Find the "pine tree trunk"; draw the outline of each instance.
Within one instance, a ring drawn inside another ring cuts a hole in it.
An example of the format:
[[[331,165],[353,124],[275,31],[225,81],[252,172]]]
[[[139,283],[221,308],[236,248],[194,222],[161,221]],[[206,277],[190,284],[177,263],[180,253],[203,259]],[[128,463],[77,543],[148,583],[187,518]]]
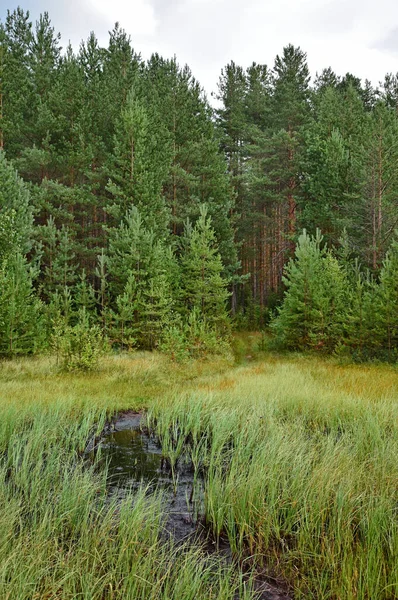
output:
[[[4,147],[4,143],[3,124],[3,94],[1,90],[0,92],[0,149],[2,150]]]
[[[377,266],[377,234],[376,211],[376,182],[374,164],[372,166],[372,265],[375,270]]]
[[[378,157],[379,161],[378,178],[378,234],[376,254],[376,264],[378,263],[379,255],[381,250],[382,236],[382,232],[383,216],[382,212],[383,190],[382,173],[383,169],[382,152],[382,140],[380,134],[379,143],[379,150]]]
[[[289,178],[288,189],[288,230],[290,241],[289,245],[291,250],[294,250],[295,243],[294,242],[294,238],[296,230],[296,209],[297,207],[294,196],[294,192],[296,187],[296,181],[293,175]],[[290,165],[292,165],[294,158],[294,150],[290,146],[288,153],[288,160]],[[289,129],[289,135],[291,141],[293,137],[292,131],[290,126]]]

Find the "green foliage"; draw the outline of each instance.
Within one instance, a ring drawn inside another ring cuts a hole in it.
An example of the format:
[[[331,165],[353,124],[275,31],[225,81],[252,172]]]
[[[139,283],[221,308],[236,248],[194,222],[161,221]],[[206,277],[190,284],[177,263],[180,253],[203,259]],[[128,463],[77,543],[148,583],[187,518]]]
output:
[[[227,340],[231,321],[240,329],[265,328],[287,285],[287,295],[273,326],[281,343],[289,347],[348,352],[353,356],[395,360],[396,344],[392,251],[385,259],[396,225],[398,144],[397,76],[387,75],[380,91],[349,73],[342,77],[325,68],[311,86],[305,51],[288,43],[271,66],[253,63],[246,69],[232,62],[221,71],[217,111],[213,110],[189,68],[155,54],[145,63],[133,48],[128,34],[116,23],[104,48],[92,32],[75,53],[71,45],[61,52],[60,38],[46,12],[32,24],[29,13],[19,8],[8,12],[0,29],[0,262],[20,253],[40,269],[35,282],[37,296],[45,303],[45,331],[51,335],[53,316],[60,313],[70,327],[77,323],[79,310],[85,310],[115,347],[153,349],[165,344],[165,331],[177,346],[181,335],[188,353],[194,354],[195,339]],[[321,229],[330,250],[321,248],[290,263],[301,227],[311,232]],[[348,263],[340,258],[342,249],[350,254]],[[342,248],[343,231],[348,245]]]
[[[187,340],[186,328],[182,325],[181,321],[177,321],[177,323],[165,327],[159,349],[168,356],[173,361],[182,363],[188,360],[190,356],[188,338]]]
[[[42,280],[42,284],[48,297],[57,292],[62,292],[65,288],[74,284],[76,280],[76,270],[74,244],[69,229],[64,225],[57,229],[54,219],[50,216],[46,224],[38,228],[40,233],[40,257]]]
[[[32,243],[32,238],[33,218],[28,189],[26,185],[18,175],[13,166],[6,160],[4,152],[0,149],[0,261],[8,256],[20,252],[24,254],[30,250]]]
[[[229,355],[231,351],[231,347],[230,342],[227,336],[221,336],[207,320],[201,314],[198,309],[194,308],[185,319],[175,318],[173,323],[164,329],[161,343],[159,347],[161,351],[168,355],[171,359],[177,362],[183,362],[188,359],[204,359],[211,356],[220,355]]]
[[[228,318],[226,303],[229,294],[227,290],[227,282],[223,276],[223,266],[216,242],[215,233],[211,223],[211,219],[208,215],[206,206],[202,206],[200,216],[193,229],[189,224],[186,226],[181,255],[181,289],[180,293],[182,309],[186,314],[194,311],[216,331],[223,333],[228,329]]]
[[[67,324],[62,317],[54,325],[52,340],[52,346],[57,356],[57,363],[61,370],[77,372],[78,371],[91,371],[98,368],[100,358],[104,351],[105,347],[103,336],[101,330],[98,326],[92,324],[86,311],[83,308],[79,313],[78,320],[76,324],[72,326]]]
[[[344,326],[347,295],[347,280],[343,270],[336,259],[326,247],[322,247],[322,236],[318,230],[315,237],[310,237],[305,230],[298,240],[295,255],[296,259],[289,262],[285,270],[284,281],[287,289],[283,303],[271,325],[282,345],[292,349],[301,349],[310,348],[322,351],[332,351],[341,339]]]
[[[284,280],[287,288],[283,302],[271,324],[278,342],[286,348],[303,350],[308,349],[335,352],[341,357],[347,355],[358,361],[377,359],[381,360],[396,361],[398,354],[398,243],[394,240],[384,260],[379,282],[367,271],[363,271],[360,267],[359,261],[350,259],[344,248],[348,242],[343,238],[339,261],[323,244],[319,230],[313,239],[304,231],[297,244],[295,260],[291,260],[286,268]]]
[[[133,88],[129,93],[116,129],[114,150],[109,171],[110,177],[107,188],[115,200],[115,204],[110,210],[115,216],[120,218],[127,213],[132,204],[137,207],[146,226],[164,237],[167,230],[167,224],[169,217],[164,198],[162,196],[162,187],[166,179],[171,160],[171,150],[168,145],[164,144],[159,148],[156,129],[158,125],[144,104],[136,95]]]
[[[88,282],[86,272],[84,268],[80,275],[78,282],[75,286],[74,293],[74,304],[78,311],[83,310],[93,318],[95,317],[96,313],[96,307],[97,303],[96,300],[95,291],[92,285]]]
[[[344,335],[336,349],[336,353],[341,357],[347,355],[357,362],[374,359],[379,353],[381,340],[378,332],[378,316],[377,309],[378,287],[376,282],[369,272],[362,272],[358,260],[352,263],[344,262],[349,284],[347,290],[347,302],[344,326]]]
[[[43,342],[42,317],[42,304],[35,296],[33,285],[33,280],[37,274],[28,264],[26,260],[21,254],[17,253],[7,259],[3,259],[0,265],[0,354],[4,356],[14,356],[20,354],[29,354],[34,352],[42,346]]]
[[[380,276],[380,285],[378,290],[376,307],[376,322],[378,326],[377,335],[381,343],[380,345],[388,360],[397,360],[398,356],[398,240],[394,239],[384,261]]]
[[[175,260],[170,248],[161,240],[157,239],[153,230],[146,227],[137,208],[133,207],[119,227],[111,233],[108,263],[114,277],[111,288],[116,299],[113,311],[116,328],[111,335],[121,347],[137,345],[147,349],[153,349],[159,344],[163,329],[170,321],[173,308],[172,278],[176,270]]]
[[[116,300],[117,310],[114,315],[116,327],[119,336],[118,340],[112,339],[112,344],[118,343],[121,348],[131,349],[137,345],[137,331],[136,318],[140,305],[140,299],[138,296],[139,292],[137,288],[136,280],[131,272],[125,287],[123,293],[118,296]]]
[[[102,328],[106,336],[108,332],[109,298],[109,288],[107,264],[107,257],[102,247],[101,254],[97,256],[97,266],[95,270],[95,274],[97,282],[97,302],[99,306]]]
[[[315,123],[306,133],[306,153],[302,159],[303,181],[302,185],[303,193],[300,219],[309,230],[315,230],[322,222],[322,228],[325,233],[328,242],[336,243],[339,236],[349,222],[343,210],[348,190],[350,155],[349,151],[340,131],[334,128],[326,138],[319,123]]]
[[[230,350],[230,346],[226,335],[221,336],[214,327],[213,323],[208,321],[198,308],[195,308],[189,313],[186,325],[186,335],[190,356],[194,358],[198,358],[205,357],[209,355],[220,355],[227,354]]]

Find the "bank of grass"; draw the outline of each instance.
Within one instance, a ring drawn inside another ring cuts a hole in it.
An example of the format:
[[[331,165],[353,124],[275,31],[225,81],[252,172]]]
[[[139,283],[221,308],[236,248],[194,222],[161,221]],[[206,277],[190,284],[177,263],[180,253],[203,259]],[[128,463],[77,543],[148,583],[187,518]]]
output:
[[[242,353],[243,366],[235,367],[226,359],[177,366],[155,353],[106,358],[96,375],[56,375],[51,359],[20,360],[0,365],[0,450],[2,454],[0,481],[0,597],[13,599],[48,598],[233,598],[240,585],[240,598],[251,597],[250,586],[243,586],[238,573],[203,559],[199,550],[180,550],[159,542],[160,512],[159,499],[140,496],[133,503],[128,497],[120,507],[105,501],[105,474],[83,466],[80,457],[88,436],[115,410],[146,408],[173,461],[185,448],[206,479],[206,521],[216,536],[226,534],[237,557],[248,557],[259,567],[288,582],[295,598],[354,600],[389,600],[398,597],[398,373],[393,367],[345,366],[308,357],[263,356],[260,361]]]

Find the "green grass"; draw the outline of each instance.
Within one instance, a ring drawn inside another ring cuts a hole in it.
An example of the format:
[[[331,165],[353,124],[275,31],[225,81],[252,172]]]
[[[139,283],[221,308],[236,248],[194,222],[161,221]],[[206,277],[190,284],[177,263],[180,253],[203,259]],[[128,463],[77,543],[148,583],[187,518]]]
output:
[[[81,454],[88,438],[116,409],[148,409],[148,420],[156,428],[173,465],[181,453],[189,453],[196,468],[205,475],[205,518],[215,537],[227,534],[235,556],[288,583],[294,598],[346,600],[393,600],[398,595],[398,373],[393,367],[345,366],[312,358],[266,356],[235,368],[226,359],[178,366],[153,353],[105,358],[99,373],[88,375],[58,375],[50,359],[20,360],[0,364],[0,598],[21,600],[48,598],[126,599],[150,598],[179,599],[232,599],[239,588],[241,598],[253,598],[249,584],[244,584],[238,569],[227,569],[216,560],[204,559],[200,549],[182,549],[158,541],[161,524],[161,499],[140,493],[116,505],[106,500],[106,472],[82,465]]]

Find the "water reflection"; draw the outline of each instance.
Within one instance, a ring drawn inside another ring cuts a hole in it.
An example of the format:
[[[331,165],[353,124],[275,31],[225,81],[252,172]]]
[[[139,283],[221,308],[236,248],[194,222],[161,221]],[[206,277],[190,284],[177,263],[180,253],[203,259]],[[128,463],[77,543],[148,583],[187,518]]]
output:
[[[168,480],[161,468],[162,464],[162,454],[161,450],[152,438],[138,429],[125,429],[127,430],[114,431],[104,436],[101,442],[101,456],[108,462],[109,466],[108,474],[111,484],[121,486],[136,482],[151,483],[164,483]]]

